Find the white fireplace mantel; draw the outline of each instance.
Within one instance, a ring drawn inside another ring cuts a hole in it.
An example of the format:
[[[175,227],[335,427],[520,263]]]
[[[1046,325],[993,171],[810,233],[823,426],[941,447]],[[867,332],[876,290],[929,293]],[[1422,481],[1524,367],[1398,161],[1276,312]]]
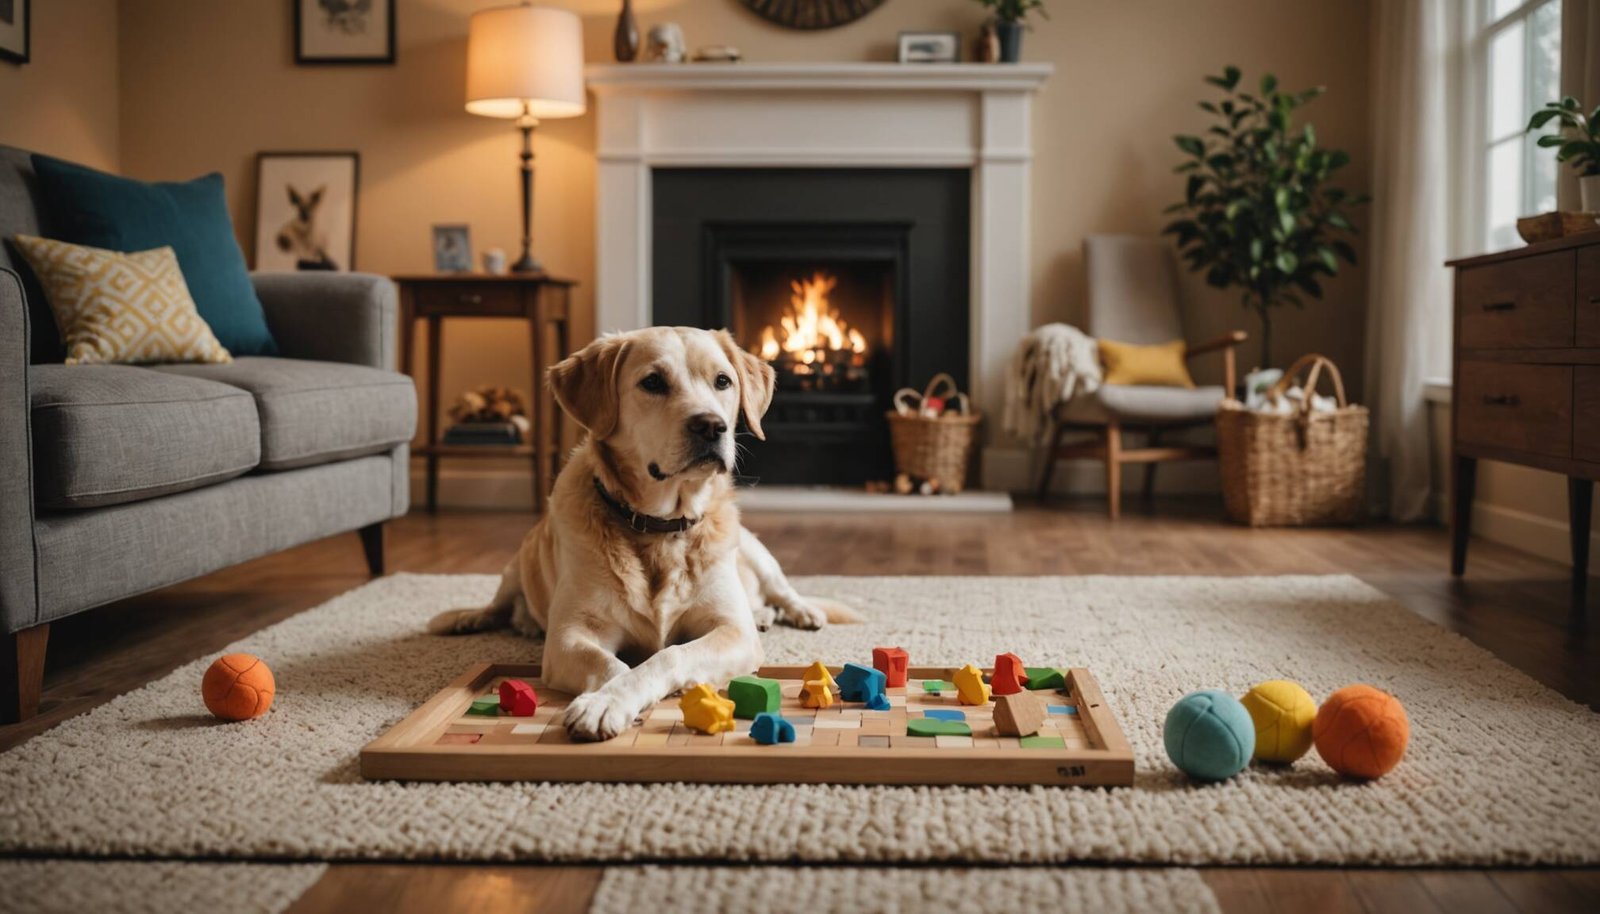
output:
[[[598,159],[597,322],[601,331],[634,329],[651,325],[651,170],[658,167],[954,167],[971,169],[970,369],[972,397],[987,414],[991,442],[1001,411],[1005,363],[1029,324],[1031,98],[1053,71],[1051,65],[842,63],[838,64],[642,64],[595,66],[586,75],[597,102]],[[1016,485],[1011,472],[1001,472],[986,447],[982,476],[985,487]]]

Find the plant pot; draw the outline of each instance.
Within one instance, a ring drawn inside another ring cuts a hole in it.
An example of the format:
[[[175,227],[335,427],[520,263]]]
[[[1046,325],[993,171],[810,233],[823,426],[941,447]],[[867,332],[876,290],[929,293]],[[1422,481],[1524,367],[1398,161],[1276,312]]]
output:
[[[1587,213],[1593,213],[1600,212],[1600,174],[1582,176],[1579,178],[1580,198],[1581,209]]]
[[[1024,25],[1019,21],[1011,21],[1001,20],[996,23],[996,28],[1000,49],[1000,63],[1017,63],[1020,59],[1022,40]]]

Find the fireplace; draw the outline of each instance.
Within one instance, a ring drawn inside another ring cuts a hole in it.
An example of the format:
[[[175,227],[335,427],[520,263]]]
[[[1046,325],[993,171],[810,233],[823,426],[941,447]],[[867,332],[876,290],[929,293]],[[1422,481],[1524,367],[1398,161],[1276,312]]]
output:
[[[894,391],[947,370],[965,385],[968,366],[968,171],[957,169],[741,169],[656,169],[654,176],[653,322],[729,329],[743,348],[771,362],[777,374],[776,393],[763,425],[767,441],[745,438],[739,473],[771,483],[853,485],[893,475],[885,415]]]

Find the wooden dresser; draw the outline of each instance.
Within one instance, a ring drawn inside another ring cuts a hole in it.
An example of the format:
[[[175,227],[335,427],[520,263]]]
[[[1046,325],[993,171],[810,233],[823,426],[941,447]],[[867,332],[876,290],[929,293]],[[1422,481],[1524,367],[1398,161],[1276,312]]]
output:
[[[1455,274],[1452,422],[1453,485],[1452,574],[1464,573],[1478,459],[1489,459],[1538,468],[1567,475],[1573,569],[1572,594],[1575,612],[1585,607],[1593,481],[1600,477],[1600,231],[1537,244],[1515,250],[1451,261]]]

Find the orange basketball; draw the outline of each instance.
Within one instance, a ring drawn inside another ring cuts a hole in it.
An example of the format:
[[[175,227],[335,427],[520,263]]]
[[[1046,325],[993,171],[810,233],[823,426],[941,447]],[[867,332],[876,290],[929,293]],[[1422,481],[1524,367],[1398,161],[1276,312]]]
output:
[[[1322,704],[1313,722],[1313,738],[1318,753],[1330,767],[1342,774],[1363,778],[1377,778],[1392,770],[1403,758],[1409,739],[1409,722],[1403,706],[1395,697],[1369,685],[1357,684],[1337,690]]]
[[[220,657],[208,669],[203,677],[202,694],[206,706],[216,717],[230,721],[241,721],[258,717],[266,713],[272,702],[275,691],[274,677],[266,664],[251,654],[237,653]]]

